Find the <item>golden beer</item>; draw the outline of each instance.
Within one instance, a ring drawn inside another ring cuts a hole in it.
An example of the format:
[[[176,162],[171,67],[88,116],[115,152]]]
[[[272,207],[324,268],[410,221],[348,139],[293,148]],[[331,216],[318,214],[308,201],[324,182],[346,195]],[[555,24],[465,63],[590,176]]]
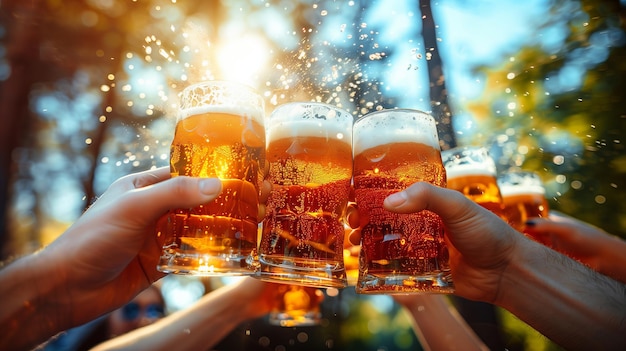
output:
[[[494,160],[489,155],[487,149],[480,147],[461,147],[443,151],[442,157],[447,176],[447,187],[460,192],[470,199],[499,216],[503,218],[503,204],[501,192],[498,186],[496,169]]]
[[[172,176],[217,177],[223,181],[223,191],[214,201],[194,208],[172,210],[157,222],[157,234],[164,236],[163,252],[157,269],[170,273],[204,275],[227,274],[231,275],[254,274],[256,269],[250,263],[251,252],[256,249],[259,205],[259,191],[263,176],[265,157],[265,133],[263,115],[263,99],[247,87],[227,82],[207,82],[188,87],[183,91],[180,112],[170,153],[170,168]]]
[[[359,266],[359,255],[361,248],[360,239],[358,243],[352,243],[350,240],[350,234],[354,231],[350,228],[346,227],[345,229],[343,254],[344,260],[344,265],[346,270],[346,274],[348,286],[356,286],[358,278]]]
[[[352,171],[351,140],[352,116],[348,113],[329,105],[318,103],[290,103],[278,107],[269,118],[267,132],[267,158],[269,165],[269,179],[273,185],[267,204],[267,214],[264,220],[259,252],[261,280],[278,281],[311,286],[346,287],[346,280],[343,259],[344,216],[349,195]]]
[[[394,293],[433,292],[450,293],[454,291],[448,260],[448,250],[444,240],[444,225],[439,216],[429,210],[411,214],[400,214],[389,212],[383,208],[383,200],[391,194],[405,189],[415,182],[426,181],[438,186],[446,186],[446,176],[441,157],[435,122],[431,116],[423,112],[414,110],[384,110],[371,113],[356,121],[353,131],[354,183],[356,202],[358,206],[362,240],[359,261],[359,275],[356,287],[357,293]]]

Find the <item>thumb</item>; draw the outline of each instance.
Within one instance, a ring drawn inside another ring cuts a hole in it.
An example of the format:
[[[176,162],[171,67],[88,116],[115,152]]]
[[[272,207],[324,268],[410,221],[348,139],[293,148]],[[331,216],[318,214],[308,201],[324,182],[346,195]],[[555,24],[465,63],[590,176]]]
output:
[[[388,196],[384,202],[384,206],[387,210],[398,213],[412,213],[427,210],[434,212],[440,216],[449,232],[450,239],[457,243],[462,238],[474,237],[478,232],[482,235],[487,235],[485,228],[489,228],[489,231],[506,233],[510,227],[495,214],[474,202],[458,191],[439,187],[426,182],[418,182],[399,192]]]
[[[383,204],[387,210],[398,213],[411,213],[418,212],[422,210],[429,210],[440,215],[445,222],[458,222],[476,215],[476,211],[480,211],[480,206],[474,206],[473,202],[457,191],[439,187],[426,182],[417,182],[402,191],[391,195],[386,198]]]
[[[129,191],[126,195],[128,198],[124,201],[120,201],[121,206],[125,207],[124,211],[130,212],[149,221],[155,220],[169,210],[177,208],[188,208],[197,206],[212,201],[219,195],[222,190],[222,184],[220,180],[216,178],[199,178],[183,176],[178,176],[173,178],[151,185]]]

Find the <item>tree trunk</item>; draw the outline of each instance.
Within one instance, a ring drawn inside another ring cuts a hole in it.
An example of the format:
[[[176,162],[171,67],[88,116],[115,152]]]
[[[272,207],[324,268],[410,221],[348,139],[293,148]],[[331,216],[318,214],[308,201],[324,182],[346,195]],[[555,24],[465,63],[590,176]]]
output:
[[[431,112],[436,121],[442,150],[456,147],[456,141],[452,125],[452,115],[448,100],[448,93],[443,70],[443,66],[437,43],[436,25],[432,13],[430,0],[420,0],[420,8],[422,16],[422,33],[426,51],[425,53],[427,64],[429,77],[430,97]]]
[[[9,237],[9,227],[8,214],[9,204],[12,197],[10,185],[12,176],[17,168],[13,158],[18,147],[27,144],[31,115],[29,111],[29,94],[32,85],[36,79],[33,75],[34,69],[39,63],[40,32],[38,23],[35,19],[39,10],[37,1],[16,1],[2,1],[2,20],[6,27],[8,37],[6,41],[7,59],[10,69],[10,75],[0,87],[0,252],[3,258],[7,255],[6,248]]]

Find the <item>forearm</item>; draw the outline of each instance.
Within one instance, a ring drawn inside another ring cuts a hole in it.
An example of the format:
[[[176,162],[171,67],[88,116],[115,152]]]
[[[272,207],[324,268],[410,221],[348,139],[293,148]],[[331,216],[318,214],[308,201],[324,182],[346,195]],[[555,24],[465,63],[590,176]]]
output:
[[[252,317],[253,307],[246,305],[246,301],[234,296],[240,292],[229,285],[210,293],[190,308],[177,312],[150,325],[133,331],[121,336],[98,345],[91,351],[116,350],[193,350],[208,349],[216,344],[239,324]]]
[[[20,258],[0,270],[0,322],[1,331],[0,336],[0,349],[24,350],[29,349],[45,341],[49,338],[67,327],[66,314],[59,312],[63,311],[51,296],[59,296],[61,286],[59,277],[52,264],[40,264],[36,262],[46,259],[44,253],[38,253]]]
[[[518,245],[517,253],[502,276],[497,299],[495,303],[507,309],[546,336],[567,349],[615,349],[626,348],[626,285],[595,272],[581,264],[530,240],[521,240]]]
[[[620,238],[609,235],[608,234],[606,237],[602,238],[605,242],[599,250],[597,262],[597,270],[602,273],[610,277],[623,283],[626,283],[626,241]]]
[[[461,350],[465,351],[476,350],[489,350],[486,346],[478,337],[454,308],[447,301],[445,296],[441,295],[416,295],[409,298],[403,298],[403,305],[411,315],[413,324],[414,330],[422,346],[426,350]]]

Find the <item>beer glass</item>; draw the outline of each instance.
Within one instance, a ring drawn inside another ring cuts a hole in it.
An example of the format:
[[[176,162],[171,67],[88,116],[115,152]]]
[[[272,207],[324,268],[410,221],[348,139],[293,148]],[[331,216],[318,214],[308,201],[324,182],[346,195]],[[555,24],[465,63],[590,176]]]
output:
[[[320,304],[323,299],[324,295],[323,291],[317,288],[292,284],[274,284],[276,287],[276,293],[274,297],[273,305],[269,315],[269,323],[275,325],[286,327],[307,326],[312,326],[320,324],[321,320],[321,313]]]
[[[278,106],[272,113],[267,122],[267,158],[269,165],[268,180],[273,184],[268,200],[259,249],[260,279],[302,285],[342,288],[347,285],[343,260],[344,217],[349,196],[352,171],[351,147],[353,118],[348,112],[323,103],[294,102]]]
[[[504,205],[504,215],[510,225],[520,232],[524,232],[525,221],[530,218],[539,217],[548,218],[549,207],[545,195],[545,189],[541,179],[537,173],[530,171],[510,170],[502,173],[498,177],[498,183],[502,193]]]
[[[359,260],[359,273],[356,290],[360,294],[429,292],[450,293],[454,291],[448,259],[448,250],[444,240],[444,225],[439,215],[427,210],[411,214],[400,214],[389,212],[383,208],[383,200],[391,194],[403,190],[415,182],[425,181],[444,188],[446,184],[445,170],[442,163],[435,121],[429,114],[417,110],[399,109],[375,111],[362,117],[354,123],[353,133],[354,173],[353,178],[356,202],[359,212],[361,235],[361,248]]]
[[[497,174],[495,162],[489,154],[487,149],[483,147],[468,146],[470,147],[459,147],[443,151],[442,156],[443,163],[446,170],[447,178],[447,187],[460,192],[470,199],[501,217],[503,217],[503,205],[502,196],[497,181]]]
[[[164,237],[163,251],[157,269],[169,273],[200,275],[250,275],[255,273],[255,266],[249,259],[257,244],[257,231],[259,219],[259,197],[265,164],[264,102],[262,97],[248,87],[231,82],[219,81],[208,81],[189,86],[182,91],[174,137],[171,144],[170,169],[172,176],[217,177],[223,182],[223,192],[213,201],[196,207],[172,210],[157,222],[157,235]]]

